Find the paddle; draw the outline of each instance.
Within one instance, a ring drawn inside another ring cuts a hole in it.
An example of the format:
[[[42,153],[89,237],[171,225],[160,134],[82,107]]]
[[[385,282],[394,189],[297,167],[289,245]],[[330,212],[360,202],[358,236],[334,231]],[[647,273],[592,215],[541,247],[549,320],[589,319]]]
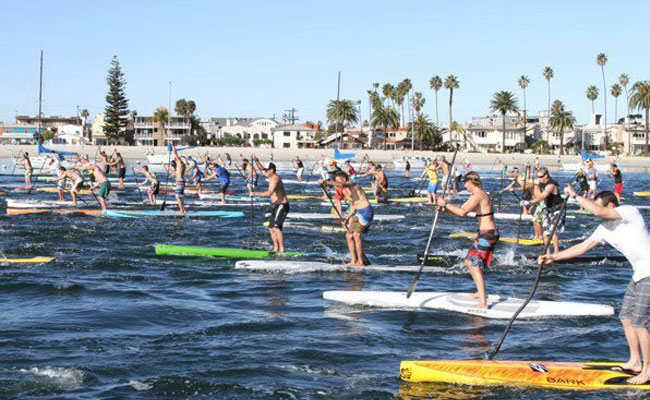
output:
[[[138,183],[137,178],[134,167],[132,165],[131,170],[132,168],[133,177],[136,187],[138,191],[141,202],[142,203],[144,204],[144,202],[140,187],[140,186]]]
[[[511,327],[518,316],[526,307],[533,297],[540,282],[543,264],[538,263],[537,275],[534,281],[533,286],[529,295],[527,298],[517,310],[510,319],[500,339],[495,348],[488,356],[488,360],[492,360],[500,349]],[[548,236],[548,240],[545,242],[543,250],[541,254],[546,254],[550,246],[553,237],[565,211],[569,198],[569,196],[566,196],[561,204],[559,212],[556,219],[553,223],[551,232]],[[575,176],[574,177],[570,182],[574,180]]]
[[[234,163],[232,163],[232,161],[231,156],[227,153],[226,152],[226,156],[228,160],[231,164],[235,165],[235,167],[243,179],[246,180],[246,178],[242,171],[241,171],[236,162]]]
[[[348,229],[348,226],[338,209],[336,207],[330,194],[325,185],[326,184],[322,184],[321,187],[323,191],[327,197],[336,213],[339,219],[346,229]],[[361,254],[362,261],[364,265],[371,265],[371,264],[370,260],[366,257],[365,252]]]
[[[530,168],[529,164],[526,164],[524,172],[524,181],[522,191],[522,198],[524,197],[526,190],[526,186],[530,170]],[[521,224],[523,217],[523,211],[525,206],[521,206],[517,230],[517,244],[519,244],[521,229]],[[520,200],[518,196],[518,200]]]
[[[436,211],[434,217],[431,229],[425,249],[423,257],[418,271],[407,291],[406,298],[410,298],[415,289],[416,286],[424,267],[428,256],[430,247],[434,232],[436,228],[438,218],[440,210],[440,207],[436,207]],[[451,163],[449,172],[447,175],[447,180],[445,185],[445,189],[442,195],[444,198],[449,191],[449,183],[450,183],[452,174],[451,171],[454,165],[458,150],[460,146],[457,144],[453,155]]]
[[[11,174],[12,175],[14,174],[17,164],[17,163],[21,156],[23,152],[22,148],[19,152],[18,156],[13,158],[14,160],[14,165]]]
[[[250,203],[250,218],[249,223],[250,221],[249,236],[249,243],[252,248],[252,239],[254,227],[253,225],[254,221],[254,206],[253,202],[254,198],[252,195],[252,187],[250,193],[249,191]],[[252,170],[253,172],[255,167],[253,163],[254,161],[253,156],[251,156],[251,160],[250,161]],[[251,186],[254,187],[254,185],[251,181]],[[253,176],[253,174],[250,175]]]
[[[417,193],[425,179],[424,180],[425,175],[423,174],[422,174],[417,184],[416,185],[415,189],[413,189],[408,193],[408,197],[415,197]]]
[[[37,177],[36,178],[34,184],[31,184],[31,179],[30,182],[30,188],[26,195],[27,196],[31,194],[36,186],[37,181],[38,183],[38,178],[41,176]],[[45,163],[50,159],[46,157],[44,161],[39,170],[41,171],[44,169],[45,165]]]
[[[168,172],[165,185],[165,189],[169,187],[169,180],[171,173],[170,169],[171,159],[171,145],[172,144],[168,143],[168,162],[167,164]],[[164,210],[166,206],[167,195],[169,191],[170,190],[166,190],[163,199],[163,203],[161,204],[160,211],[164,211]]]

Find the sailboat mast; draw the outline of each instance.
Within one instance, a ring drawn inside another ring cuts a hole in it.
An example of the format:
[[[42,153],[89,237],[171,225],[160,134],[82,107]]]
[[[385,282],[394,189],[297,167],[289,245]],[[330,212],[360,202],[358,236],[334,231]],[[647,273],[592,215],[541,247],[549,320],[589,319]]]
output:
[[[38,124],[38,140],[40,141],[42,138],[42,95],[43,73],[43,50],[41,50],[40,55],[40,71],[39,94],[39,101]]]

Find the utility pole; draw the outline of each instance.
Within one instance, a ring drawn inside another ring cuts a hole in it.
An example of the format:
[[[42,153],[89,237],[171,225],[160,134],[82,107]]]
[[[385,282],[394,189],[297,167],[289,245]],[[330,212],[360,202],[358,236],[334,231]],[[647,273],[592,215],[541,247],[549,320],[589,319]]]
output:
[[[339,134],[338,133],[339,117],[339,106],[340,86],[340,71],[338,71],[337,80],[337,93],[336,108],[335,129],[335,135]],[[340,148],[340,142],[342,141],[342,137],[338,137],[340,138],[336,138],[339,146]]]
[[[169,81],[169,85],[168,104],[168,124],[167,131],[165,134],[167,137],[168,145],[170,140],[169,136],[171,121],[171,99],[172,83],[173,82]]]
[[[299,118],[295,116],[296,109],[292,107],[291,109],[287,110],[285,110],[286,114],[283,115],[283,119],[289,123],[289,124],[293,125]]]
[[[39,94],[39,103],[38,126],[38,131],[39,139],[42,139],[42,133],[43,135],[42,128],[42,92],[43,70],[43,50],[41,50],[40,57],[40,71]]]

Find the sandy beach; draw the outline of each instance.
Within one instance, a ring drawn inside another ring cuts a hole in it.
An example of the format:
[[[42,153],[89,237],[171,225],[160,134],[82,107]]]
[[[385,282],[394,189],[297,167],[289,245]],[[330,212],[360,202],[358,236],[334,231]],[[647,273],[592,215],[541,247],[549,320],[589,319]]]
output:
[[[333,149],[283,149],[239,147],[197,147],[183,151],[184,155],[202,156],[207,153],[211,158],[228,153],[235,159],[241,155],[248,157],[252,152],[263,161],[292,161],[297,156],[306,162],[320,160],[326,157],[333,157]],[[562,163],[575,163],[580,161],[580,157],[576,155],[541,155],[512,153],[504,154],[458,153],[458,159],[463,161],[466,157],[473,165],[492,165],[497,157],[507,164],[523,164],[534,161],[537,156],[541,164],[552,169],[559,169]],[[429,151],[394,151],[372,150],[343,150],[355,153],[355,161],[361,161],[365,155],[378,163],[385,164],[387,168],[395,168],[391,159],[405,157],[432,157],[436,155],[445,155],[449,160],[453,153],[441,153]],[[146,160],[147,153],[152,151],[156,154],[167,154],[167,147],[113,146],[102,146],[103,150],[110,154],[115,150],[121,153],[126,160]],[[601,164],[617,161],[622,168],[629,170],[650,170],[650,157],[622,157],[617,160],[614,156],[596,161]],[[0,158],[10,158],[16,155],[22,150],[34,155],[38,153],[37,145],[2,145],[0,149]],[[81,146],[69,145],[51,145],[46,147],[54,150],[75,152],[92,157],[97,154],[99,147],[88,145]]]

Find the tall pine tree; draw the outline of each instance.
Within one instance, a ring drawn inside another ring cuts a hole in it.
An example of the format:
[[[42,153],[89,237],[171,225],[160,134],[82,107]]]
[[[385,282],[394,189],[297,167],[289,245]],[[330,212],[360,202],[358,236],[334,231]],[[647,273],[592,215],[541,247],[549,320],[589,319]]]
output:
[[[128,107],[128,100],[126,97],[124,88],[126,83],[118,58],[114,56],[111,62],[111,67],[108,72],[107,81],[109,89],[106,99],[107,104],[105,108],[104,125],[103,130],[110,142],[117,143],[126,143],[126,130],[129,112]]]

